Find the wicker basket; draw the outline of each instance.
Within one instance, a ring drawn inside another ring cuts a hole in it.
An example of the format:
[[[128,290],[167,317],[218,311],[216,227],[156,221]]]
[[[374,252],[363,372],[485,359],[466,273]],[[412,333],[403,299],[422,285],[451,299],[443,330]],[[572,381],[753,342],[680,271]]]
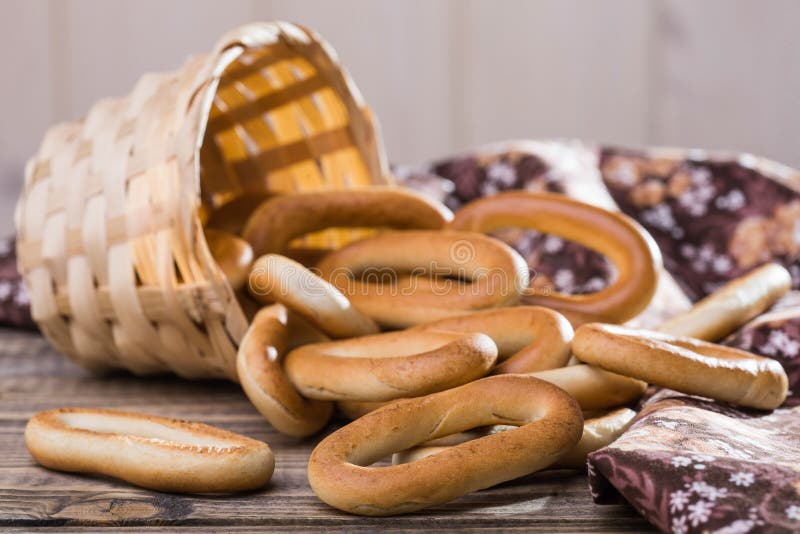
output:
[[[98,101],[83,121],[55,126],[47,133],[38,154],[27,164],[24,190],[17,206],[18,262],[30,295],[33,318],[55,347],[89,369],[126,368],[140,375],[172,371],[186,377],[225,377],[236,380],[235,361],[237,346],[247,327],[247,318],[210,253],[202,230],[201,213],[249,195],[327,188],[350,188],[385,182],[389,179],[376,124],[330,46],[309,30],[285,22],[249,24],[225,35],[211,54],[190,58],[177,73],[145,75],[127,97]],[[322,237],[328,246],[347,236],[329,234]]]

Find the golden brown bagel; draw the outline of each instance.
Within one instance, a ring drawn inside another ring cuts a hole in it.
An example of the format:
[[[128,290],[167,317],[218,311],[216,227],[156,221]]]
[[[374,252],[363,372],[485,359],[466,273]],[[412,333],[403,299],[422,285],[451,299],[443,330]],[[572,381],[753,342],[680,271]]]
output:
[[[556,194],[511,191],[473,201],[459,210],[449,227],[456,230],[482,232],[486,233],[509,227],[529,228],[577,242],[606,256],[616,267],[617,279],[603,290],[588,295],[568,295],[555,292],[542,293],[541,289],[529,288],[525,298],[526,302],[558,310],[576,326],[591,321],[621,323],[638,315],[650,302],[656,290],[661,263],[660,252],[650,235],[637,223],[623,214],[609,211]]]
[[[666,334],[597,323],[584,325],[577,330],[573,342],[573,353],[581,360],[605,369],[677,391],[749,407],[764,409],[775,409],[783,403],[787,395],[788,379],[779,362],[740,350],[691,338],[670,336]]]
[[[283,256],[275,254],[268,254],[257,259],[250,272],[249,291],[254,298],[263,302],[280,302],[296,313],[300,315],[326,334],[335,338],[345,338],[377,333],[379,329],[375,322],[355,308],[339,290],[310,270],[298,263]]]
[[[611,372],[589,365],[572,365],[566,367],[538,372],[531,375],[554,384],[566,391],[575,398],[583,410],[589,411],[602,410],[630,403],[639,399],[644,393],[647,387],[646,382]]]
[[[422,397],[395,402],[354,421],[325,438],[312,452],[308,466],[309,483],[319,498],[333,507],[360,515],[383,516],[410,512],[452,500],[462,495],[531,473],[549,466],[579,441],[583,424],[581,412],[576,402],[561,389],[533,377],[518,375],[502,375],[485,378],[457,388]],[[432,457],[408,464],[388,467],[369,467],[374,463],[395,451],[406,449],[427,441],[480,426],[512,423],[519,428],[460,444]]]
[[[601,416],[585,420],[581,439],[576,445],[550,467],[557,469],[575,469],[580,470],[585,468],[588,454],[612,443],[628,428],[636,415],[636,412],[628,408],[619,408]],[[506,425],[496,425],[489,427],[456,434],[424,443],[420,446],[395,453],[392,458],[392,465],[408,463],[442,452],[452,446],[488,435],[511,430],[517,427]]]
[[[39,412],[28,423],[25,430],[25,441],[29,451],[37,462],[48,468],[64,471],[100,474],[121,479],[139,486],[159,491],[195,493],[241,491],[259,488],[268,482],[274,469],[274,458],[268,444],[204,424],[134,413],[100,409],[64,408]]]
[[[495,363],[497,356],[497,347],[488,336],[479,333],[467,334],[429,330],[414,332],[407,331],[386,333],[339,341],[306,345],[290,352],[285,361],[285,370],[291,381],[305,397],[324,400],[354,400],[383,401],[426,394],[457,386],[484,376]]]
[[[320,275],[344,293],[356,307],[381,325],[392,328],[402,328],[481,309],[500,307],[516,303],[529,281],[528,268],[521,256],[502,242],[478,233],[411,230],[386,232],[350,244],[326,256],[318,265]]]
[[[243,232],[243,238],[250,243],[256,256],[268,253],[284,253],[292,240],[309,233],[335,227],[394,228],[416,228],[439,229],[452,219],[452,212],[443,205],[411,190],[389,187],[374,187],[367,189],[297,193],[270,198],[264,202],[248,219]]]
[[[695,304],[689,311],[667,321],[658,327],[658,331],[676,336],[697,338],[707,341],[717,341],[723,338],[763,312],[791,289],[791,275],[783,266],[774,263],[764,265],[728,283]]]
[[[629,428],[637,414],[634,410],[623,407],[611,411],[603,415],[586,420],[581,438],[577,445],[555,463],[554,468],[582,470],[586,468],[587,455],[611,444]]]
[[[458,332],[481,332],[492,338],[498,348],[498,363],[492,372],[496,374],[532,372],[563,367],[570,358],[570,345],[574,332],[569,322],[557,312],[542,307],[526,306],[516,306],[507,308],[483,310],[476,312],[443,319],[420,325],[415,329],[434,329]]]
[[[332,403],[321,401],[303,399],[288,380],[281,366],[281,362],[286,351],[288,339],[287,312],[282,305],[273,305],[259,311],[241,342],[237,356],[237,370],[240,383],[245,393],[256,408],[279,432],[291,436],[304,437],[315,433],[325,426],[332,414]]]
[[[559,387],[574,397],[583,411],[591,411],[604,410],[632,402],[640,398],[644,394],[648,383],[604,370],[590,365],[580,364],[560,368],[530,373],[528,375],[547,381]],[[351,419],[356,419],[389,403],[386,402],[366,402],[347,400],[337,401],[337,407],[342,414]]]
[[[255,210],[269,198],[275,195],[251,192],[238,197],[224,204],[210,212],[204,224],[204,228],[211,228],[236,235],[241,235],[245,224],[247,220]]]
[[[248,243],[235,235],[212,229],[206,229],[204,232],[209,249],[215,261],[225,275],[230,285],[235,290],[241,289],[246,284],[253,259],[253,251]]]

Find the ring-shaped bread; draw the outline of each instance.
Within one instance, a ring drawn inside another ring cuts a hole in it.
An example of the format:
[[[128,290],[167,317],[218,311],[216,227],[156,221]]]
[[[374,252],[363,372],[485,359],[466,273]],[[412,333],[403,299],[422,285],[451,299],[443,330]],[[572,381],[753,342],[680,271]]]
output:
[[[242,491],[259,488],[270,480],[274,467],[274,458],[268,444],[204,424],[148,415],[103,409],[63,408],[40,412],[30,419],[25,430],[25,440],[28,450],[38,463],[48,468],[64,471],[99,474],[121,479],[139,486],[159,491],[193,493],[208,493]]]
[[[577,443],[582,435],[583,419],[579,406],[567,393],[547,382],[525,375],[501,375],[485,378],[456,388],[422,397],[395,402],[354,421],[325,438],[312,452],[308,466],[309,483],[317,496],[329,505],[351,513],[374,516],[383,516],[410,512],[449,501],[463,495],[546,468]],[[386,467],[370,467],[373,463],[397,451],[404,450],[430,440],[482,426],[499,424],[514,425],[519,428],[456,445],[434,456],[412,463]]]
[[[249,280],[249,292],[257,300],[264,302],[279,302],[305,319],[326,334],[334,338],[347,338],[377,333],[379,329],[376,323],[353,306],[349,300],[338,289],[298,262],[277,254],[267,254],[254,261]]]
[[[326,256],[317,266],[321,276],[340,290],[357,308],[383,326],[391,328],[403,328],[471,311],[516,304],[529,282],[528,268],[523,258],[514,250],[498,240],[472,232],[410,230],[406,231],[388,231],[350,244]]]
[[[511,191],[479,199],[468,204],[459,210],[449,227],[456,230],[486,233],[509,227],[533,229],[544,233],[556,235],[583,245],[606,256],[615,266],[616,278],[609,286],[595,293],[580,295],[570,295],[531,287],[526,294],[525,302],[558,310],[576,326],[587,322],[598,321],[613,323],[622,323],[634,317],[644,310],[654,296],[662,263],[660,251],[651,236],[635,221],[623,214],[610,211],[557,194]]]
[[[290,380],[302,395],[310,399],[334,400],[385,401],[403,397],[413,397],[458,386],[484,376],[496,362],[498,348],[488,336],[478,333],[462,333],[428,330],[391,332],[344,340],[305,345],[290,352],[286,358],[284,368]]]
[[[580,360],[607,370],[681,392],[754,408],[771,410],[785,402],[788,390],[788,378],[779,361],[762,357],[737,349],[686,337],[677,337],[662,333],[596,323],[584,325],[577,330],[573,342],[573,353]]]
[[[332,228],[397,228],[440,229],[453,218],[452,212],[442,204],[409,189],[376,186],[365,189],[338,190],[295,193],[269,198],[254,211],[245,225],[242,236],[253,248],[255,257],[268,253],[285,254],[291,241],[306,234]]]
[[[498,363],[493,370],[493,374],[526,373],[558,368],[565,366],[571,354],[570,345],[574,332],[568,320],[556,311],[536,306],[515,306],[511,307],[485,310],[447,318],[420,325],[415,329],[434,329],[458,332],[481,332],[492,338],[498,348]]]
[[[302,398],[283,372],[282,360],[287,350],[289,331],[287,324],[287,310],[281,305],[274,305],[262,309],[256,315],[240,344],[237,356],[237,371],[240,383],[245,393],[254,406],[270,423],[275,429],[284,434],[297,437],[304,437],[315,433],[325,426],[332,414],[333,403]]]

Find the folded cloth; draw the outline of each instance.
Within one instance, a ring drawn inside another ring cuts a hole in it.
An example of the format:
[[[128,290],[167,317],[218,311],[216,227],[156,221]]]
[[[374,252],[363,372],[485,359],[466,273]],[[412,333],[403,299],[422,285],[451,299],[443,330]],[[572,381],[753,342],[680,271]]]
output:
[[[36,328],[31,318],[29,298],[23,285],[21,277],[17,269],[15,249],[15,241],[12,237],[5,239],[0,239],[0,325],[28,328]]]
[[[599,503],[613,502],[621,495],[649,521],[663,531],[679,533],[700,532],[738,533],[755,532],[800,532],[800,407],[780,409],[767,414],[734,409],[711,402],[663,390],[652,398],[630,429],[612,445],[591,454],[589,458],[589,483],[595,501]]]
[[[590,488],[597,503],[612,502],[622,496],[652,523],[662,530],[681,533],[696,532],[800,532],[800,306],[794,305],[761,316],[727,339],[725,344],[777,359],[784,367],[789,377],[790,396],[782,408],[771,412],[740,409],[667,390],[658,391],[644,402],[644,407],[629,430],[610,446],[591,454],[588,461]]]

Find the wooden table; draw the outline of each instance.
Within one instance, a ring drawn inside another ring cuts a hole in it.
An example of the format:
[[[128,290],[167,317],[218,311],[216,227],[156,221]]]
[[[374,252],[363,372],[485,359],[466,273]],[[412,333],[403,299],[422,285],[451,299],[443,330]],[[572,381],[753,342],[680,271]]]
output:
[[[94,530],[120,525],[152,529],[228,532],[257,529],[275,531],[380,529],[385,532],[417,529],[476,530],[516,530],[550,532],[651,531],[649,524],[627,505],[593,505],[588,491],[585,475],[571,473],[539,474],[483,491],[421,513],[389,518],[367,518],[349,515],[330,508],[315,497],[308,484],[305,472],[307,458],[317,439],[295,440],[280,435],[254,410],[236,385],[220,381],[191,382],[169,377],[140,379],[124,374],[94,378],[57,353],[37,334],[0,329],[0,513],[0,528],[19,527],[26,530],[36,526],[57,526],[60,530]],[[143,490],[115,480],[54,472],[37,466],[26,452],[22,435],[27,419],[38,411],[61,406],[109,407],[201,421],[269,442],[276,455],[276,469],[270,485],[260,491],[231,496],[192,496],[168,494]]]

